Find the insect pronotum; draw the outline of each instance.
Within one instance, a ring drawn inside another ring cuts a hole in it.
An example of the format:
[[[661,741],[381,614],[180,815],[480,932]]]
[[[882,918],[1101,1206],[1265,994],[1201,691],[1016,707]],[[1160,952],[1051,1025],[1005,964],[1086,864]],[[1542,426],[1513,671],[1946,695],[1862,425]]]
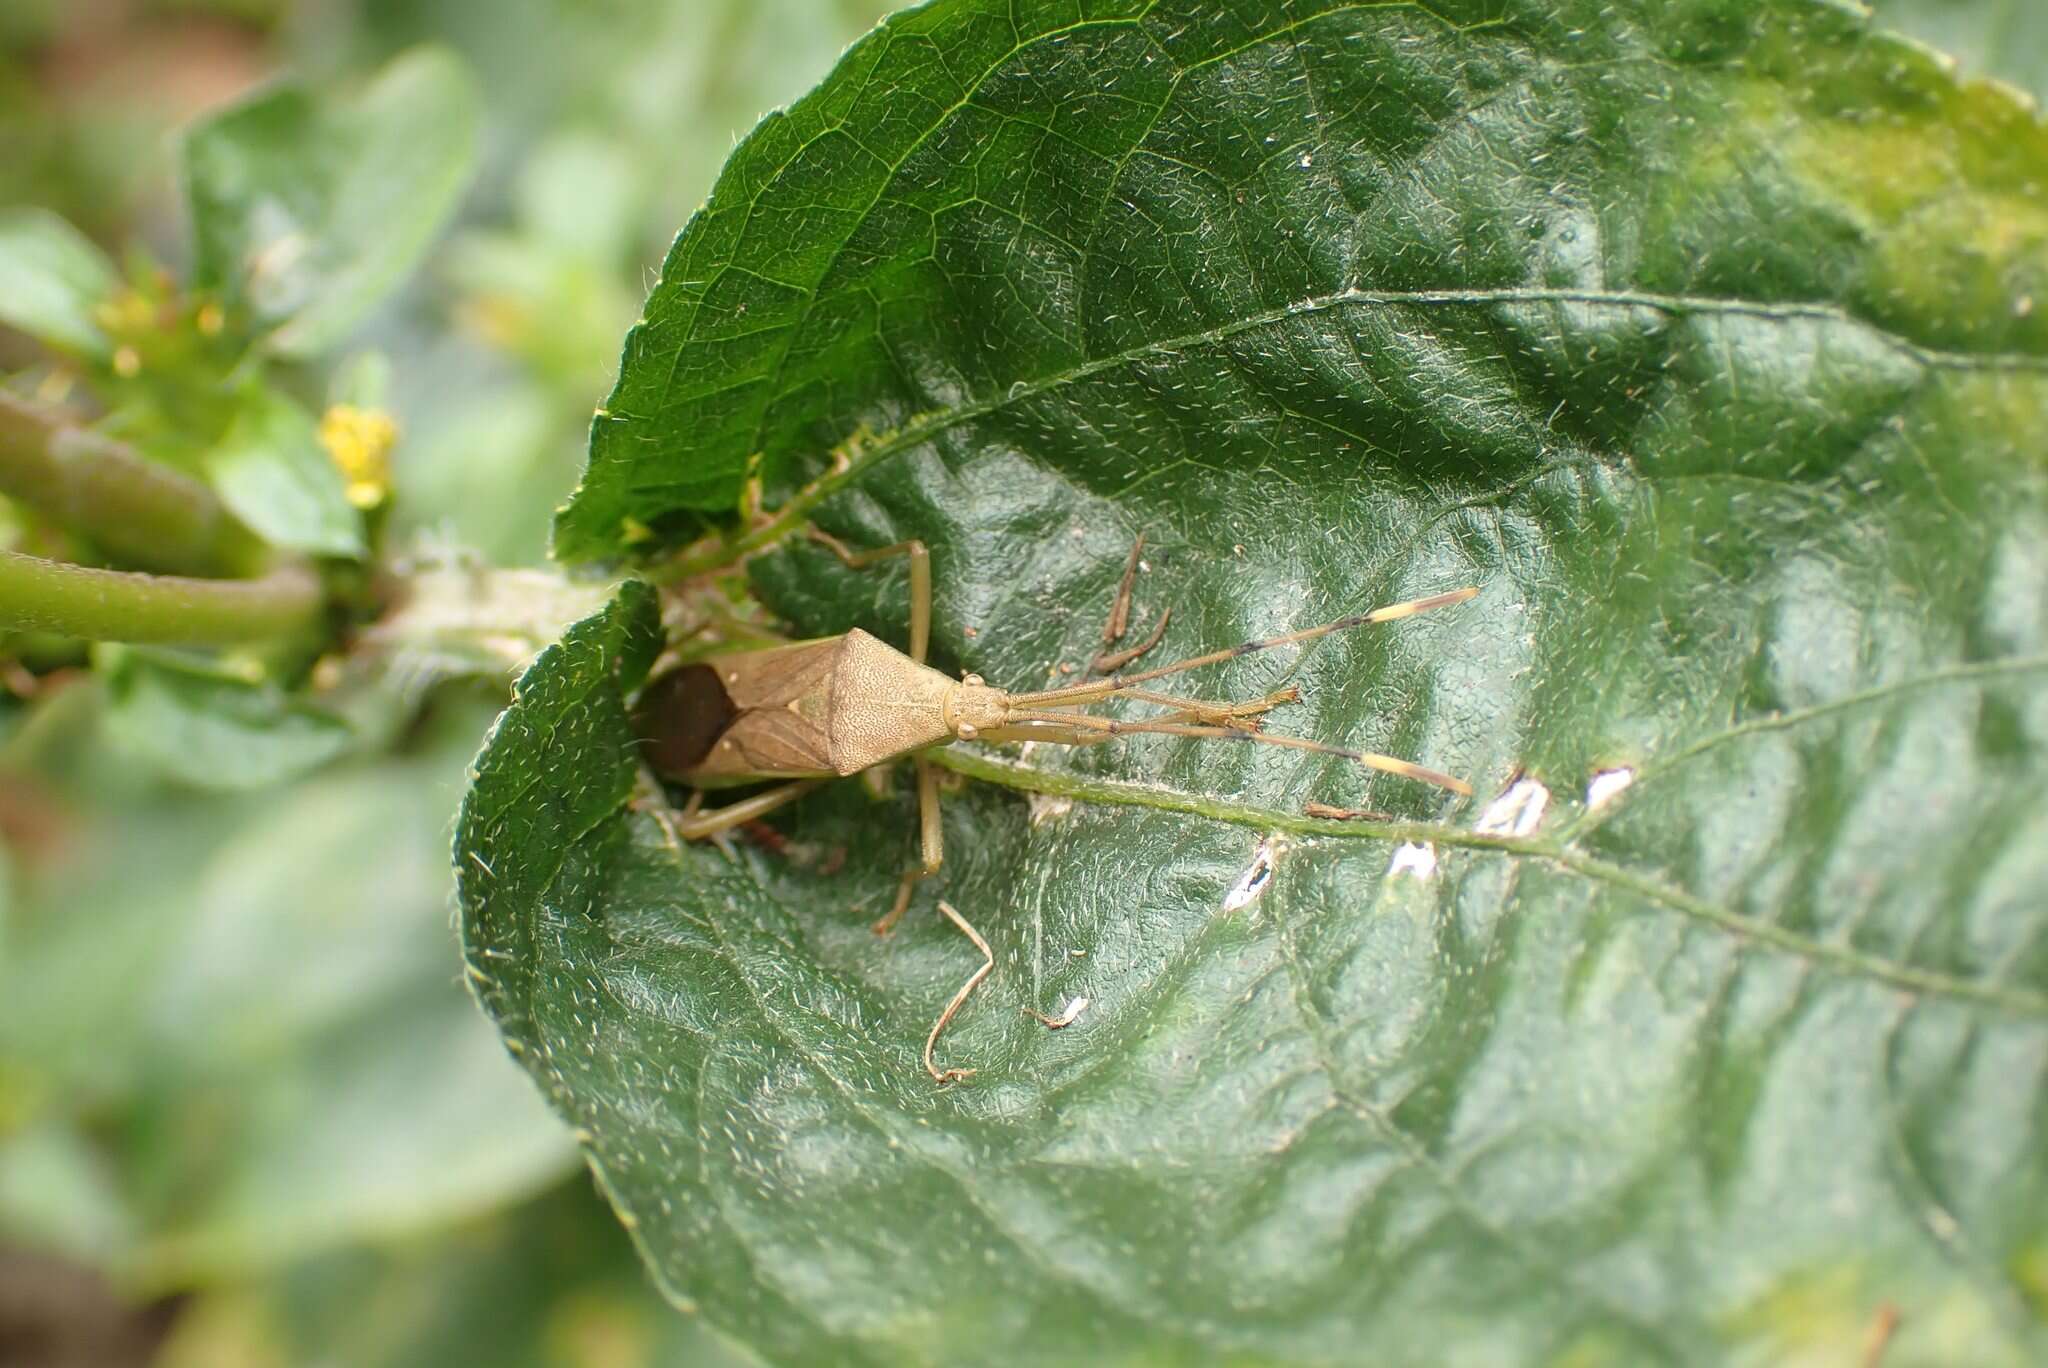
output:
[[[1150,682],[1237,657],[1464,602],[1478,592],[1468,587],[1397,603],[1315,626],[1134,672],[1124,668],[1156,646],[1165,631],[1165,611],[1146,640],[1127,650],[1113,650],[1128,628],[1131,593],[1145,539],[1134,544],[1091,672],[1100,676],[1060,688],[1010,693],[970,673],[956,681],[925,665],[932,613],[930,556],[918,540],[856,554],[820,532],[811,535],[855,570],[893,556],[907,556],[910,569],[909,653],[905,654],[863,631],[706,658],[668,671],[646,686],[635,708],[635,722],[648,762],[660,776],[699,790],[698,799],[669,822],[681,839],[703,839],[754,821],[825,783],[909,755],[916,771],[921,859],[903,875],[890,910],[873,925],[877,934],[888,934],[908,907],[916,882],[938,871],[943,857],[936,771],[924,752],[959,740],[1094,745],[1125,735],[1156,734],[1284,747],[1344,758],[1374,769],[1470,795],[1463,781],[1405,760],[1262,731],[1264,714],[1299,697],[1292,687],[1250,700],[1210,701],[1147,690]],[[940,1032],[990,966],[985,966],[943,1013],[926,1045],[924,1067],[942,1083],[972,1071],[938,1069],[931,1056]],[[1096,716],[1079,710],[1117,698],[1164,708],[1153,716],[1132,720]],[[703,791],[773,781],[780,785],[713,810],[698,810]],[[952,909],[944,909],[980,945],[985,944]]]

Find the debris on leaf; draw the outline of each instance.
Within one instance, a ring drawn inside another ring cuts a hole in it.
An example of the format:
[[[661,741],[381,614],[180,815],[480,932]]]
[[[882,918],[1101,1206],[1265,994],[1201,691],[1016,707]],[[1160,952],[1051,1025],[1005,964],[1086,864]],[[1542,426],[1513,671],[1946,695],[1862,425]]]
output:
[[[1519,775],[1501,795],[1488,804],[1475,825],[1475,830],[1483,834],[1502,835],[1520,838],[1529,836],[1536,831],[1547,809],[1551,794],[1547,787],[1526,775]]]
[[[1624,766],[1596,773],[1587,786],[1586,806],[1589,811],[1596,810],[1626,790],[1634,781],[1635,771]]]
[[[1071,798],[1055,796],[1034,791],[1026,794],[1028,820],[1031,827],[1036,828],[1065,816],[1072,811],[1074,804]]]
[[[1072,1024],[1090,1005],[1090,998],[1077,996],[1071,999],[1057,1016],[1051,1016],[1040,1012],[1028,1006],[1024,1006],[1021,1010],[1038,1021],[1049,1029],[1058,1030]]]
[[[1262,896],[1272,877],[1278,857],[1285,851],[1285,843],[1278,835],[1263,837],[1255,848],[1251,863],[1224,897],[1221,910],[1226,915],[1240,911]]]
[[[1387,870],[1387,877],[1391,879],[1405,874],[1420,879],[1427,879],[1437,873],[1438,863],[1433,843],[1423,842],[1405,842],[1396,849]]]
[[[1387,813],[1371,809],[1341,807],[1312,801],[1303,806],[1304,815],[1313,818],[1336,821],[1389,821],[1393,818]]]

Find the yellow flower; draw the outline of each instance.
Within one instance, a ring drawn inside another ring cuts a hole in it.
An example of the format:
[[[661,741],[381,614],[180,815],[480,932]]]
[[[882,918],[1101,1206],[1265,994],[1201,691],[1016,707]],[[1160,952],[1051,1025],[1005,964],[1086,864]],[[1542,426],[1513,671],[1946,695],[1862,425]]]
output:
[[[343,403],[331,406],[320,419],[319,438],[346,481],[349,503],[362,510],[381,504],[390,494],[390,453],[398,437],[398,427],[390,415],[380,410],[367,410]]]
[[[150,331],[156,326],[157,307],[148,296],[134,288],[123,289],[100,301],[95,310],[97,320],[103,329],[113,334],[132,336]]]

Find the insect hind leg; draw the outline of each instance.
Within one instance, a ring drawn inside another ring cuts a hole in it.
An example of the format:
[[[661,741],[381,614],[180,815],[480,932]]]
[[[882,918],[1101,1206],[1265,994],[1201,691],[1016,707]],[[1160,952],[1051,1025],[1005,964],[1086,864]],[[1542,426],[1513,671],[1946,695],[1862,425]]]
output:
[[[713,837],[770,813],[812,791],[825,781],[809,779],[785,784],[716,809],[700,810],[695,801],[681,813],[661,813],[657,817],[672,835],[683,840],[700,840]]]

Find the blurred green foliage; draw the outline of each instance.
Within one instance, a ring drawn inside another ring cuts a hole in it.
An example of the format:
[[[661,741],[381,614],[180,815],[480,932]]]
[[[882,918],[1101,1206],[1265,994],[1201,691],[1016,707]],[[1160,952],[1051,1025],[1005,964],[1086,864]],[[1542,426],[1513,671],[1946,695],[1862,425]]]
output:
[[[15,638],[9,682],[34,700],[0,705],[0,1257],[72,1291],[0,1303],[0,1347],[29,1346],[48,1360],[189,1364],[664,1364],[729,1362],[729,1351],[652,1295],[627,1240],[578,1167],[572,1145],[458,984],[446,847],[465,768],[502,687],[438,686],[433,665],[319,708],[283,689],[313,662],[99,648]],[[880,0],[429,0],[291,4],[264,0],[19,0],[0,8],[0,235],[34,239],[13,258],[70,287],[51,298],[8,287],[12,321],[50,338],[64,362],[0,325],[0,373],[18,394],[73,399],[82,376],[109,414],[108,430],[156,459],[211,476],[244,519],[280,543],[348,560],[367,542],[475,566],[541,563],[549,517],[579,469],[586,426],[667,242],[705,192],[733,142],[767,109],[802,92],[889,6]],[[336,403],[395,420],[391,507],[359,518],[322,450],[315,416]],[[269,216],[247,230],[264,239],[292,212],[318,242],[352,221],[366,255],[284,262],[262,298],[242,297],[234,208]],[[376,197],[397,158],[452,196],[454,227],[416,193],[400,223]],[[435,115],[465,88],[482,93],[473,141]],[[26,548],[61,534],[1,508],[0,527]],[[345,153],[381,136],[372,178],[351,180]],[[178,186],[181,145],[200,201],[197,235]],[[238,112],[191,141],[182,132],[233,100]],[[245,190],[297,186],[265,206]],[[334,154],[297,160],[325,136]]]
[[[2048,98],[2048,8],[2033,0],[1868,0],[1878,21],[1958,59],[1965,75],[2002,79],[2032,94],[2037,100]]]

